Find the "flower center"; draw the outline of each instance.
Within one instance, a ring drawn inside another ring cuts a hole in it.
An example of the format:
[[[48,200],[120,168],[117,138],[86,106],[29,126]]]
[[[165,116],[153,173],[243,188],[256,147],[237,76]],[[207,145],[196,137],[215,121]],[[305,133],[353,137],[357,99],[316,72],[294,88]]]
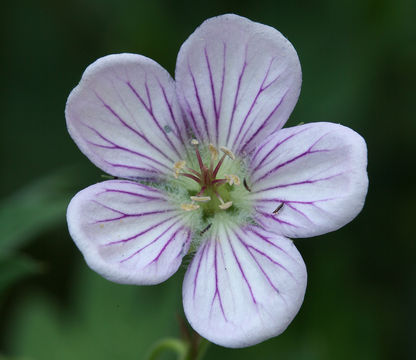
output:
[[[194,149],[195,155],[199,169],[188,166],[185,160],[181,160],[175,163],[173,167],[175,178],[184,177],[192,180],[198,184],[198,190],[194,193],[190,195],[191,202],[181,204],[181,208],[186,211],[196,210],[202,207],[206,215],[211,215],[218,210],[227,210],[233,206],[233,201],[231,200],[230,191],[232,186],[240,185],[240,179],[238,175],[232,174],[223,174],[222,169],[224,162],[227,158],[233,161],[235,160],[235,156],[232,151],[224,147],[219,147],[223,154],[219,159],[219,152],[215,146],[210,143],[208,147],[208,155],[209,159],[205,159],[209,164],[205,164],[199,149],[199,142],[195,139],[190,142]]]

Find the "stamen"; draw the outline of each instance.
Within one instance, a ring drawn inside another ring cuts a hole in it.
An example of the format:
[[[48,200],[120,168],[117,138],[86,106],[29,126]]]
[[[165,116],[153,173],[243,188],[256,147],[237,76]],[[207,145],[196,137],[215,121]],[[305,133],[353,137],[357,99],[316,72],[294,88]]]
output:
[[[201,174],[204,174],[204,171],[205,167],[202,160],[201,156],[199,152],[198,147],[199,142],[195,139],[192,139],[191,142],[191,144],[195,146],[195,150],[197,158],[201,172]]]
[[[174,171],[174,177],[177,178],[180,172],[186,165],[186,161],[182,160],[180,160],[175,163],[173,167]]]
[[[211,159],[215,161],[216,160],[218,159],[218,151],[214,146],[213,144],[209,144],[209,150],[211,153]]]
[[[231,207],[233,203],[231,202],[233,201],[229,201],[229,202],[224,203],[220,205],[219,206],[220,209],[225,210]]]
[[[193,169],[188,167],[186,167],[187,170],[192,173],[199,177],[201,177],[201,174]]]
[[[193,201],[202,202],[207,202],[211,200],[211,197],[209,196],[192,196],[189,198]]]
[[[200,179],[193,175],[185,173],[178,173],[174,174],[176,178],[180,175],[183,176],[187,177],[195,181],[199,184],[200,184]]]
[[[232,175],[225,175],[225,179],[226,179],[229,185],[234,185],[232,184],[239,185],[240,185],[240,178],[236,175],[230,174]]]
[[[183,210],[187,211],[191,211],[199,209],[200,206],[197,204],[189,203],[191,204],[182,204],[180,205]]]
[[[235,156],[232,151],[227,148],[222,146],[221,148],[220,146],[220,150],[223,152],[233,160],[235,160]]]
[[[221,158],[217,164],[216,168],[215,169],[212,174],[213,178],[215,178],[224,160],[226,156],[225,153]]]
[[[215,192],[215,193],[221,204],[219,206],[220,209],[225,210],[232,206],[232,201],[227,202],[225,203],[222,198],[218,192]]]

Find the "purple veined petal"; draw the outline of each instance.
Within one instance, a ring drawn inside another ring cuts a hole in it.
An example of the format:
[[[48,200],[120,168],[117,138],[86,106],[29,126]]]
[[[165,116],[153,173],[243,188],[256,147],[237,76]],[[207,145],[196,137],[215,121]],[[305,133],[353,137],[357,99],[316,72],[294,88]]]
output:
[[[256,227],[248,226],[244,228],[230,228],[222,227],[201,245],[186,273],[183,288],[183,299],[185,314],[192,327],[205,338],[219,345],[234,348],[250,346],[282,333],[296,315],[302,303],[306,287],[307,275],[303,260],[291,240]]]
[[[191,237],[191,231],[183,223],[182,212],[168,202],[165,195],[157,189],[129,181],[118,181],[114,180],[95,184],[79,192],[71,201],[67,213],[67,219],[70,233],[77,246],[83,254],[89,266],[95,271],[109,280],[119,283],[143,285],[160,283],[176,272],[189,248]]]
[[[185,42],[179,51],[176,68],[176,77],[178,97],[185,114],[197,137],[220,146],[226,146],[236,152],[248,152],[268,134],[282,127],[287,120],[297,101],[301,85],[301,72],[299,60],[296,51],[287,39],[275,29],[233,14],[229,14],[206,20]]]
[[[81,150],[94,164],[111,175],[129,178],[154,178],[170,172],[174,163],[184,156],[184,138],[186,131],[181,112],[176,96],[174,82],[166,70],[152,60],[143,56],[132,54],[119,54],[102,57],[87,68],[78,86],[73,90],[68,99],[65,111],[69,133]]]
[[[352,220],[362,209],[368,188],[367,165],[367,149],[364,139],[350,128],[330,123],[312,123],[305,125],[283,129],[267,138],[252,154],[250,162],[251,174],[251,198],[255,201],[256,221],[263,226],[289,237],[310,237],[336,230]]]

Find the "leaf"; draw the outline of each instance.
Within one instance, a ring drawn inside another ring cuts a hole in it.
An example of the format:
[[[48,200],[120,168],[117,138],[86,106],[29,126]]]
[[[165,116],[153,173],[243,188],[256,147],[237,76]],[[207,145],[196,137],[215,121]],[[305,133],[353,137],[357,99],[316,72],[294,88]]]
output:
[[[12,254],[5,252],[0,252],[0,304],[2,303],[3,297],[8,287],[19,280],[28,275],[36,273],[41,271],[41,267],[39,263],[32,259],[26,256],[17,254]]]
[[[18,356],[29,355],[36,359],[49,360],[88,360],[141,359],[156,341],[162,338],[177,335],[177,314],[182,312],[181,297],[181,289],[182,273],[161,285],[149,287],[139,287],[115,284],[103,279],[85,267],[76,279],[76,283],[71,292],[75,296],[63,310],[52,298],[42,293],[31,294],[16,307],[18,311],[10,323],[6,345],[7,354]],[[46,338],[48,347],[44,345]]]
[[[64,168],[55,173],[51,174],[32,183],[5,199],[0,204],[0,249],[6,249],[10,250],[19,248],[47,228],[65,221],[65,215],[66,209],[71,197],[76,192],[72,189],[74,182],[74,168]]]

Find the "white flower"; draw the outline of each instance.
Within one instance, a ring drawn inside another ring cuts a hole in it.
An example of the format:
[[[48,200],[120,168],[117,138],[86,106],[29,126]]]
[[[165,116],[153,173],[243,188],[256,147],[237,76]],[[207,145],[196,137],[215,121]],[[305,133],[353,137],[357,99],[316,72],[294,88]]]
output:
[[[366,147],[364,140],[355,132],[343,126],[329,123],[315,123],[282,129],[298,99],[301,83],[300,65],[295,49],[277,30],[235,15],[224,15],[205,21],[184,43],[178,55],[175,82],[165,70],[153,61],[140,55],[124,54],[105,56],[89,66],[68,100],[66,110],[68,130],[83,153],[102,170],[121,179],[101,182],[78,193],[68,207],[68,221],[70,233],[90,267],[111,281],[129,284],[154,284],[162,282],[176,272],[185,254],[196,253],[186,272],[183,288],[183,299],[186,316],[194,329],[212,342],[229,347],[242,347],[252,345],[282,333],[297,313],[303,301],[307,278],[304,262],[289,237],[310,237],[338,229],[353,219],[361,211],[367,190]]]

